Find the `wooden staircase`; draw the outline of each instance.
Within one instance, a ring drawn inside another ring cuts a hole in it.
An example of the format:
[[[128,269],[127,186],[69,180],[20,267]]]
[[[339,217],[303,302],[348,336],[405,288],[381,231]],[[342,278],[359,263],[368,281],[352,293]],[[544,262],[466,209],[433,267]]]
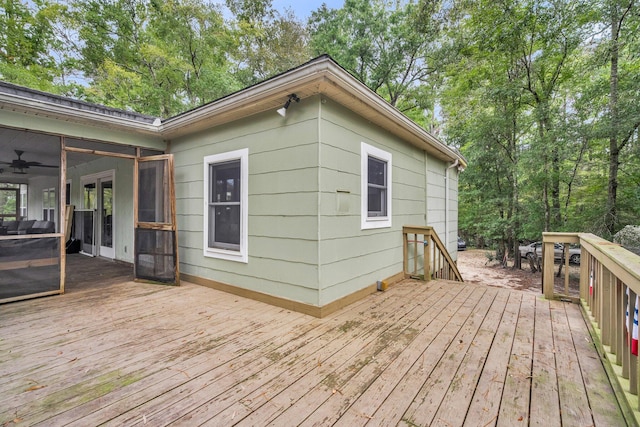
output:
[[[419,278],[426,281],[433,279],[441,279],[464,282],[456,264],[451,257],[446,247],[442,242],[432,226],[403,226],[403,257],[404,261],[403,268],[405,278]],[[412,269],[408,266],[412,264]]]

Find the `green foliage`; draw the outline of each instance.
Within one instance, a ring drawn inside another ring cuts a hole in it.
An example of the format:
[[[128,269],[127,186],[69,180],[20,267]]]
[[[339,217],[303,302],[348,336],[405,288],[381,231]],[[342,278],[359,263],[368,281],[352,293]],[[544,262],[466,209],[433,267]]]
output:
[[[317,55],[327,53],[358,79],[417,122],[426,126],[435,125],[435,75],[438,67],[437,48],[442,21],[440,3],[431,1],[413,2],[400,2],[384,0],[346,0],[343,7],[337,10],[331,9],[324,5],[313,13],[309,21],[312,54]]]
[[[418,0],[346,0],[339,10],[322,5],[305,24],[291,11],[274,10],[272,0],[225,0],[231,15],[223,15],[222,7],[205,0],[74,0],[67,2],[51,0],[0,0],[0,78],[14,83],[129,110],[165,117],[174,115],[302,64],[313,56],[326,53],[400,111],[462,151],[470,164],[459,180],[459,225],[463,234],[513,248],[519,240],[538,240],[542,231],[589,231],[607,237],[627,224],[637,224],[640,217],[640,110],[637,106],[640,93],[640,4],[633,0],[548,0],[464,0],[453,2]]]
[[[0,68],[0,79],[22,85],[48,91],[54,91],[54,80],[59,74],[52,52],[58,45],[58,40],[55,33],[56,17],[64,12],[64,7],[46,0],[23,1],[15,0],[1,0],[0,5]]]
[[[305,26],[289,9],[282,14],[272,8],[270,0],[233,0],[226,3],[236,14],[236,29],[235,33],[239,46],[234,56],[237,63],[237,75],[243,85],[248,86],[295,67],[311,59],[308,43],[309,35]]]
[[[493,239],[538,239],[543,230],[564,231],[591,231],[607,237],[606,216],[607,185],[610,158],[609,137],[612,125],[630,139],[620,156],[620,200],[617,207],[620,225],[637,219],[639,214],[637,199],[634,195],[638,187],[637,125],[639,116],[637,108],[628,107],[640,88],[638,73],[625,73],[626,69],[637,69],[636,59],[628,55],[620,63],[620,81],[619,120],[612,122],[609,115],[610,85],[606,46],[608,42],[601,32],[609,17],[599,5],[585,2],[563,2],[513,1],[507,2],[476,1],[458,3],[457,18],[450,26],[450,45],[447,75],[441,88],[440,100],[445,118],[447,140],[460,148],[471,164],[461,177],[460,200],[460,228]]]
[[[226,27],[220,11],[206,2],[199,0],[144,1],[140,0],[95,0],[90,2],[78,1],[73,3],[73,21],[79,37],[79,66],[91,83],[86,93],[86,98],[113,106],[165,117],[174,115],[227,94],[241,86],[229,72],[231,65],[228,59],[228,53],[236,48],[237,44],[231,31]]]

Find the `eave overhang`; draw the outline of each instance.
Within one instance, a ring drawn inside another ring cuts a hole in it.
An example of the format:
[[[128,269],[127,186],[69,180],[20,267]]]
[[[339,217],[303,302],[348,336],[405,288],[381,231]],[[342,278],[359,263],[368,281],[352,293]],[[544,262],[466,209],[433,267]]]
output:
[[[173,139],[217,126],[266,111],[275,111],[282,106],[290,94],[294,93],[301,99],[323,94],[378,126],[403,139],[441,160],[452,162],[458,160],[462,167],[466,167],[466,161],[458,152],[437,139],[351,75],[328,56],[322,56],[294,69],[279,75],[268,80],[162,122],[161,132],[165,139]]]
[[[22,113],[27,115],[48,118],[55,120],[127,132],[133,132],[160,137],[160,119],[153,117],[94,104],[42,92],[18,86],[4,82],[0,82],[0,110]]]
[[[294,93],[302,99],[318,95],[326,96],[369,121],[441,160],[453,162],[458,161],[462,168],[466,167],[466,161],[458,152],[437,139],[351,75],[328,56],[321,56],[293,69],[262,82],[179,115],[162,121],[158,118],[88,103],[0,82],[0,109],[40,117],[126,132],[133,132],[166,140],[170,140],[232,122],[249,116],[267,111],[275,111],[282,106],[290,94]]]

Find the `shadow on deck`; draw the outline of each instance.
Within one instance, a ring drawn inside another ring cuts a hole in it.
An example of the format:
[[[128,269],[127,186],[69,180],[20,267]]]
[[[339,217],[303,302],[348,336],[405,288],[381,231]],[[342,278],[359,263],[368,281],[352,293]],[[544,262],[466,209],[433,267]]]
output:
[[[376,293],[325,318],[319,319],[188,283],[178,288],[129,282],[86,287],[62,296],[13,303],[0,309],[0,426],[19,422],[23,425],[169,425],[332,425],[461,425],[480,426],[503,425],[622,425],[624,420],[578,305],[544,299],[531,293],[438,280],[427,283],[406,280],[383,293]]]

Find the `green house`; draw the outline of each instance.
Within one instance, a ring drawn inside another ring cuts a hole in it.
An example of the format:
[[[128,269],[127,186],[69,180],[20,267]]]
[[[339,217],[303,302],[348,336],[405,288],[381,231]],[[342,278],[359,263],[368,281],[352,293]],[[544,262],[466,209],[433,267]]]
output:
[[[11,208],[0,213],[0,269],[10,272],[0,279],[0,302],[64,292],[66,256],[65,244],[72,241],[82,254],[109,258],[133,264],[137,278],[173,283],[182,279],[311,314],[322,316],[375,290],[377,281],[393,282],[403,277],[403,225],[427,225],[435,228],[454,259],[457,247],[457,211],[458,173],[466,165],[459,153],[433,137],[353,77],[329,57],[321,56],[285,73],[175,117],[164,120],[51,95],[0,82],[0,203]],[[8,231],[21,222],[53,223],[55,228],[44,233]]]

